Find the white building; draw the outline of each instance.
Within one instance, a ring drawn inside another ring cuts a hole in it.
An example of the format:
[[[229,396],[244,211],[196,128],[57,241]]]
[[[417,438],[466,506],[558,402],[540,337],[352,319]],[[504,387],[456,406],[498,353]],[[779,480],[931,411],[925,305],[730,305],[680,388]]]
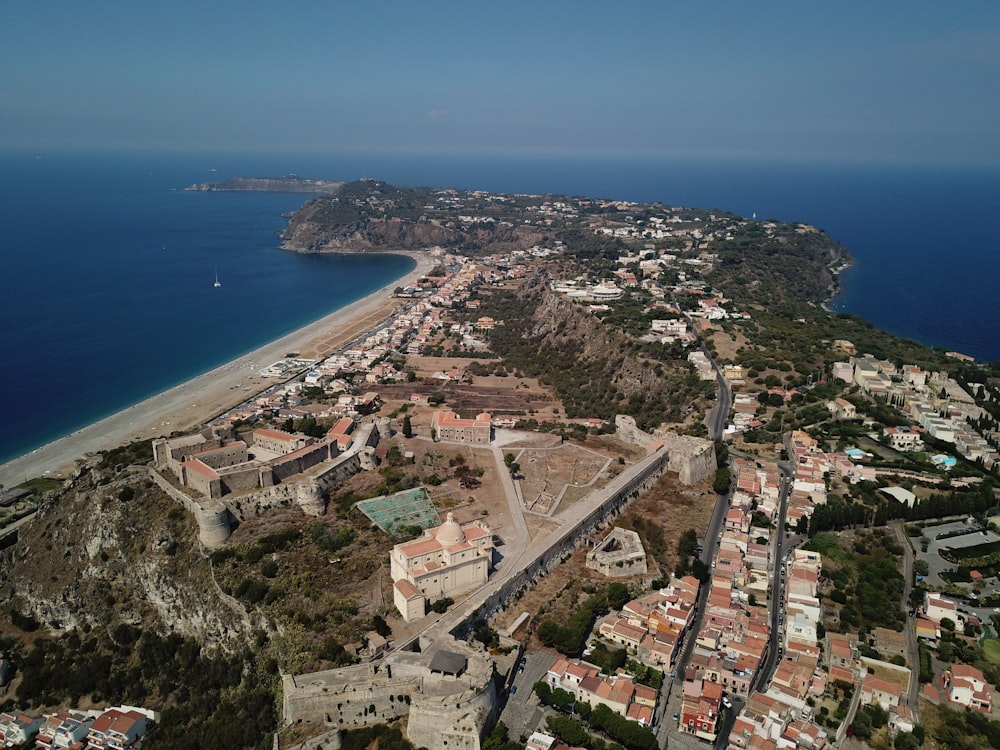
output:
[[[491,529],[481,521],[474,521],[461,526],[455,521],[452,513],[448,513],[445,522],[440,526],[425,531],[421,538],[394,546],[390,556],[392,577],[394,584],[394,602],[406,622],[425,616],[427,602],[464,593],[485,584],[492,567],[493,538]]]

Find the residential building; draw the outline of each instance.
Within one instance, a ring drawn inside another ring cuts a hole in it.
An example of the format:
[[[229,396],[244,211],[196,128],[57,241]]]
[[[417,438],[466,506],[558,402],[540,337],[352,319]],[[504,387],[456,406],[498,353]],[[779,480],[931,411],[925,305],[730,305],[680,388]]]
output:
[[[94,718],[71,712],[64,712],[47,717],[40,727],[35,739],[35,746],[40,750],[53,750],[57,748],[64,750],[75,750],[84,746],[84,742],[94,721]]]
[[[900,704],[901,689],[898,684],[878,677],[873,674],[867,674],[862,685],[861,698],[862,704],[878,704],[887,712],[895,709]]]
[[[145,714],[132,710],[123,712],[117,709],[112,709],[105,712],[94,721],[87,736],[88,750],[124,750],[132,746],[145,734],[147,726],[147,718]]]
[[[942,676],[942,684],[949,701],[955,704],[986,713],[992,713],[992,699],[990,687],[982,672],[974,667],[962,664],[953,664],[950,669],[945,671]]]
[[[588,663],[560,658],[555,661],[546,674],[545,682],[553,689],[561,688],[572,694],[577,701],[586,702],[593,706],[603,704],[619,715],[635,721],[646,728],[651,725],[657,701],[657,691],[646,686],[637,684],[627,675],[604,676],[598,667]]]
[[[13,711],[0,713],[0,742],[6,747],[20,746],[34,737],[45,720],[42,716]]]

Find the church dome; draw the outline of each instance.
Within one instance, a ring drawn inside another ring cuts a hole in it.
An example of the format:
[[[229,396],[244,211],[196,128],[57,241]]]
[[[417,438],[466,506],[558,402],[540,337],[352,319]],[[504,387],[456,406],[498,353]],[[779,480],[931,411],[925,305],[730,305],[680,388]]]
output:
[[[466,538],[461,526],[454,520],[453,514],[449,512],[444,523],[437,529],[436,538],[438,542],[445,546],[449,546],[465,542]]]

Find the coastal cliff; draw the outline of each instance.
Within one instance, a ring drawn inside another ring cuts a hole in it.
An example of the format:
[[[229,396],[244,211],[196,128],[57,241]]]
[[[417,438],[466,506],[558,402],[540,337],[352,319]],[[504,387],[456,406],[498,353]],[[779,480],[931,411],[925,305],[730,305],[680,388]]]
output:
[[[0,600],[5,606],[57,632],[74,629],[111,631],[122,625],[188,636],[209,648],[231,648],[246,639],[254,626],[243,607],[221,593],[213,579],[211,565],[197,544],[193,519],[158,488],[143,481],[145,470],[128,468],[116,475],[94,468],[67,482],[66,487],[43,503],[34,522],[22,529],[19,542],[8,551],[0,581]]]
[[[306,179],[293,174],[278,178],[233,178],[217,182],[198,183],[184,189],[188,191],[200,191],[204,192],[219,191],[276,192],[297,193],[322,193],[329,194],[336,193],[344,183],[335,181]]]
[[[479,252],[507,252],[526,249],[539,242],[545,234],[538,227],[510,221],[511,206],[493,203],[476,193],[425,188],[402,188],[373,180],[345,183],[337,194],[313,199],[291,214],[288,225],[281,235],[283,249],[300,252],[344,252],[357,253],[423,249],[436,246],[472,254]]]

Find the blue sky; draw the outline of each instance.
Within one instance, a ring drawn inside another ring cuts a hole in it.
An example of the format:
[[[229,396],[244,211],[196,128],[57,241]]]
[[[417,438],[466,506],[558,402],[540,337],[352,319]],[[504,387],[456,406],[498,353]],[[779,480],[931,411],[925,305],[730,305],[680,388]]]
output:
[[[1000,164],[1000,4],[991,0],[821,3],[527,2],[294,2],[175,0],[168,2],[0,0],[0,145],[20,150],[89,148],[434,154],[580,154],[863,161]]]

